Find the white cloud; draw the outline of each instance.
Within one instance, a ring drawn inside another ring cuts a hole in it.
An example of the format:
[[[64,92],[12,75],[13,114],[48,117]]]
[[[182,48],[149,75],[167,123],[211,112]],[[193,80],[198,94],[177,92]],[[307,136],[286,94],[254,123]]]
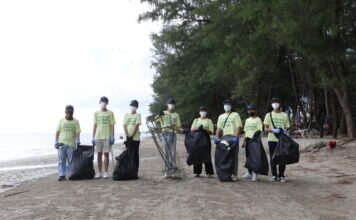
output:
[[[0,127],[0,132],[53,132],[57,122],[63,115],[65,104],[72,104],[76,107],[75,115],[81,122],[83,132],[91,132],[92,113],[99,108],[98,101],[103,94],[110,98],[110,107],[114,110],[120,131],[124,111],[128,111],[128,104],[131,99],[139,99],[141,112],[148,115],[148,105],[152,100],[152,90],[150,86],[153,78],[153,71],[150,67],[151,54],[150,50],[152,47],[149,34],[158,31],[159,24],[147,22],[137,24],[138,15],[148,7],[136,1],[79,1],[21,0],[0,1],[0,72],[1,76],[0,99],[2,103],[0,113],[3,117]]]

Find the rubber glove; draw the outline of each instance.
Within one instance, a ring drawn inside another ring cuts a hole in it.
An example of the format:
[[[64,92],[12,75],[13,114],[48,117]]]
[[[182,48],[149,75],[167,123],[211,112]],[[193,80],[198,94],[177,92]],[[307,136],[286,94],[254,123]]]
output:
[[[110,136],[109,144],[112,145],[115,143],[115,139],[113,135],[111,138]]]
[[[79,137],[76,142],[76,144],[78,147],[81,143]]]
[[[198,129],[198,131],[203,131],[204,130],[203,125],[200,125]]]
[[[215,137],[214,140],[214,144],[217,145],[221,142],[220,141],[219,139]]]
[[[234,137],[233,140],[233,144],[235,145],[239,143],[239,138],[238,137]]]
[[[60,146],[59,142],[56,140],[54,146],[55,149],[58,149]]]
[[[95,146],[96,145],[96,141],[94,137],[92,140],[92,145]]]
[[[281,130],[280,128],[274,128],[273,131],[273,133],[278,134],[282,131]]]

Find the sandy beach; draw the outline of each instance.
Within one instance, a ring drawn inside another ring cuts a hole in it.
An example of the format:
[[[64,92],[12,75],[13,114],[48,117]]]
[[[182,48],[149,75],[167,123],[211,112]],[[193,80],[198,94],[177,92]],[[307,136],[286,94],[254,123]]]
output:
[[[140,149],[140,163],[139,180],[115,182],[110,179],[57,182],[56,167],[47,167],[40,171],[36,170],[48,176],[25,182],[15,187],[10,187],[4,192],[0,193],[0,219],[354,219],[356,215],[356,169],[355,165],[356,157],[356,142],[340,145],[330,152],[326,147],[314,152],[302,149],[311,144],[323,141],[320,139],[298,140],[301,144],[302,153],[300,163],[288,166],[287,173],[288,183],[269,182],[269,177],[262,175],[257,183],[241,179],[237,182],[226,183],[220,182],[216,177],[209,179],[204,174],[199,178],[193,178],[192,167],[188,167],[185,162],[186,157],[183,136],[180,135],[177,146],[182,180],[163,180],[161,171],[163,163],[152,140],[148,138],[142,141]],[[239,162],[239,176],[246,171],[243,167],[245,159],[240,151]],[[56,162],[56,157],[37,160],[44,160],[43,164],[52,164]],[[118,152],[122,149],[123,145],[116,145],[114,152]],[[19,169],[15,175],[22,175]],[[0,177],[3,185],[6,179]],[[264,138],[265,149],[267,144]],[[19,162],[19,166],[24,164]]]

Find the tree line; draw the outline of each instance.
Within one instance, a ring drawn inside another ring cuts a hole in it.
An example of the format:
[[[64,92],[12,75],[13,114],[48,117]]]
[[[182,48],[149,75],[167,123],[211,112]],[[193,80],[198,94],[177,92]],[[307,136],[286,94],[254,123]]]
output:
[[[319,129],[326,125],[331,126],[335,138],[340,133],[345,134],[351,139],[355,137],[356,93],[355,85],[356,79],[356,2],[352,0],[303,0],[295,1],[275,0],[271,1],[263,0],[161,0],[141,0],[141,3],[147,3],[151,6],[150,10],[140,15],[139,21],[161,21],[163,25],[159,33],[152,33],[151,37],[154,47],[154,59],[151,64],[157,71],[152,85],[154,92],[154,101],[150,106],[151,112],[158,112],[163,109],[168,98],[173,96],[177,101],[177,110],[180,114],[182,121],[188,124],[197,116],[199,106],[206,105],[210,116],[215,122],[219,114],[223,111],[222,102],[228,98],[233,100],[235,109],[244,117],[246,113],[246,106],[252,102],[257,104],[260,117],[270,110],[270,100],[272,96],[279,96],[283,101],[284,107],[290,109],[295,117],[298,108],[303,119],[301,126],[307,129]]]

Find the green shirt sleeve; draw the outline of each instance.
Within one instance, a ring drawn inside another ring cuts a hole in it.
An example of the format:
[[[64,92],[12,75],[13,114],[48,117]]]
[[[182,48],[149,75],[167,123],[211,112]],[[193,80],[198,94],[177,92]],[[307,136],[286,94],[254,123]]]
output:
[[[93,120],[94,124],[97,124],[98,123],[97,118],[97,112],[95,112],[94,115]]]
[[[76,130],[77,134],[79,132],[81,132],[80,124],[78,120],[76,122]]]
[[[287,114],[285,114],[285,123],[284,124],[285,128],[289,128],[290,126],[290,124],[289,119]]]
[[[112,111],[110,113],[110,124],[113,125],[116,123],[114,115]]]
[[[197,126],[196,127],[197,119],[194,119],[193,123],[192,124],[191,129],[195,129]]]
[[[222,129],[223,125],[222,122],[223,124],[222,119],[222,118],[223,117],[219,116],[217,124],[217,128]]]
[[[238,113],[237,113],[235,118],[234,119],[236,127],[243,127],[242,124],[241,118],[240,117]]]
[[[208,124],[209,122],[208,128],[211,133],[215,132],[214,131],[214,129],[213,124],[211,119],[209,119],[209,120]]]
[[[266,125],[268,125],[271,129],[270,122],[270,117],[268,112],[265,116],[263,124]]]
[[[181,123],[180,118],[178,112],[177,115],[177,128],[180,128],[181,127]]]
[[[262,121],[259,117],[258,119],[258,125],[257,129],[261,131],[263,130],[263,126]]]
[[[128,125],[128,114],[125,114],[124,117],[123,125]]]
[[[60,120],[57,126],[56,131],[61,131],[61,126],[62,120]]]
[[[141,114],[137,113],[137,116],[136,125],[141,125]]]

